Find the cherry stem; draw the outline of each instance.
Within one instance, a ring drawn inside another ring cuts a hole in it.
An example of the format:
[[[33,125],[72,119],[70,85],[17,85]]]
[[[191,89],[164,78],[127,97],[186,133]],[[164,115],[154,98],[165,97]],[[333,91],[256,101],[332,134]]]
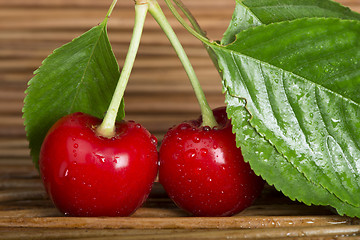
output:
[[[115,134],[115,124],[119,107],[123,98],[126,87],[134,64],[137,53],[139,47],[146,16],[148,9],[148,5],[140,1],[136,1],[135,8],[135,21],[133,31],[133,33],[123,67],[112,99],[107,112],[102,123],[97,127],[96,131],[98,135],[109,138],[113,137]]]
[[[202,125],[212,127],[219,125],[216,121],[212,111],[207,101],[204,93],[200,85],[199,81],[191,64],[181,44],[163,12],[160,7],[156,0],[148,0],[150,13],[158,23],[168,38],[173,47],[177,54],[188,76],[194,90],[195,94],[200,106],[203,121]]]
[[[204,43],[209,44],[211,44],[210,40],[207,38],[205,33],[200,27],[195,19],[190,12],[184,5],[181,1],[179,1],[173,0],[176,4],[182,11],[188,19],[195,29],[191,28],[180,15],[172,3],[171,0],[164,0],[170,10],[175,17],[179,22],[187,31],[200,40]]]
[[[173,0],[174,3],[179,7],[196,31],[207,39],[206,36],[206,32],[202,30],[202,29],[196,20],[187,7],[183,4],[181,0]],[[169,0],[165,0],[165,1],[169,8],[177,19],[179,20],[180,15],[177,14],[176,10],[173,6]],[[183,26],[185,25],[183,24],[182,24]],[[177,15],[179,16],[176,16]]]
[[[190,33],[203,42],[204,47],[206,48],[211,59],[217,70],[218,68],[219,70],[218,62],[217,58],[214,52],[209,46],[208,44],[211,44],[206,35],[206,32],[202,30],[202,29],[188,8],[183,4],[181,0],[172,0],[180,9],[189,21],[193,27],[194,29],[198,34],[195,34],[191,28],[183,19],[178,13],[175,8],[171,3],[171,0],[165,0],[166,3],[173,14],[177,19]]]
[[[107,22],[108,18],[109,19],[112,12],[117,2],[117,0],[113,0],[112,4],[110,5],[112,6],[110,6],[105,19],[106,20],[103,20]]]

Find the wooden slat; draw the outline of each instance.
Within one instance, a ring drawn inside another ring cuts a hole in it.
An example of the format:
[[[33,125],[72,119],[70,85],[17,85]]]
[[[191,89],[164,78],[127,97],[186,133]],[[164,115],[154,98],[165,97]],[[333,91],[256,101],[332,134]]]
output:
[[[131,217],[115,218],[117,217],[98,218],[94,217],[90,218],[82,217],[52,217],[40,218],[36,217],[26,218],[0,218],[0,227],[26,227],[71,228],[111,229],[128,228],[135,229],[205,229],[217,229],[262,228],[285,227],[333,226],[342,224],[345,225],[352,224],[353,219],[334,215],[325,217],[317,216],[253,216],[231,217],[226,218],[222,217],[176,217],[158,218],[154,217],[148,218],[135,218]]]
[[[266,231],[262,229],[215,230],[208,230],[204,229],[195,231],[191,231],[182,229],[145,229],[141,230],[137,229],[128,229],[124,230],[112,229],[108,229],[104,231],[97,229],[60,229],[56,231],[52,229],[42,228],[30,228],[19,231],[15,228],[4,229],[0,229],[0,233],[3,239],[26,239],[26,237],[31,236],[35,239],[104,239],[108,240],[113,239],[227,239],[275,239],[279,240],[284,239],[300,239],[305,240],[314,239],[331,240],[335,239],[334,236],[338,239],[358,239],[358,237],[350,235],[356,235],[359,231],[358,227],[354,226],[338,226],[336,227],[301,227],[290,233],[288,228],[284,228],[270,229]],[[322,238],[316,238],[320,236]]]

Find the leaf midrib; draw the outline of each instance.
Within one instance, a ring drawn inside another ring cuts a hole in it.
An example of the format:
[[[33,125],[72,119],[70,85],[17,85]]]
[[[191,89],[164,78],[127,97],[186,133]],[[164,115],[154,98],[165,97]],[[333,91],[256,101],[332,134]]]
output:
[[[260,64],[260,65],[271,66],[277,69],[282,69],[280,70],[284,73],[288,73],[294,76],[307,83],[312,85],[316,88],[323,90],[325,92],[329,92],[329,93],[345,100],[346,101],[351,102],[357,106],[359,106],[359,104],[350,99],[347,98],[342,95],[327,88],[321,85],[311,81],[310,80],[298,75],[294,73],[280,68],[267,62],[262,61],[253,57],[248,56],[246,55],[232,50],[226,49],[230,56],[239,55],[249,59],[253,59],[251,60]],[[233,94],[231,90],[231,89],[227,84],[225,81],[224,83],[227,90],[231,96],[234,96],[234,92]],[[258,130],[256,126],[251,126],[255,128],[258,133],[262,132]],[[235,97],[241,97],[241,98],[246,100],[246,98],[245,97],[237,96],[235,94]],[[224,49],[220,47],[222,46],[215,46],[219,49]],[[249,109],[248,111],[251,116],[253,115]],[[330,193],[334,195],[338,198],[334,193],[329,191]],[[346,201],[346,203],[353,206],[352,204]],[[326,187],[321,184],[322,187],[326,189]],[[264,135],[263,137],[265,140],[267,139]],[[307,177],[306,179],[310,181]],[[275,148],[277,147],[273,145]]]
[[[287,73],[289,73],[305,81],[315,85],[320,88],[333,94],[339,97],[340,97],[346,101],[360,107],[360,103],[358,103],[351,99],[328,88],[322,85],[312,81],[311,80],[301,76],[297,74],[279,67],[277,66],[261,60],[242,53],[232,50],[226,48],[226,47],[213,43],[210,47],[219,49],[221,51],[225,51],[229,53],[230,54],[240,55],[253,60],[261,64],[264,64],[281,70]]]
[[[73,101],[72,102],[68,111],[68,113],[69,115],[72,111],[77,98],[78,97],[81,86],[83,84],[85,76],[87,72],[90,62],[93,57],[95,50],[96,49],[101,37],[105,30],[106,26],[106,21],[104,21],[98,26],[102,28],[94,46],[92,50],[89,58],[82,76],[80,81],[79,82],[76,87],[76,90]]]

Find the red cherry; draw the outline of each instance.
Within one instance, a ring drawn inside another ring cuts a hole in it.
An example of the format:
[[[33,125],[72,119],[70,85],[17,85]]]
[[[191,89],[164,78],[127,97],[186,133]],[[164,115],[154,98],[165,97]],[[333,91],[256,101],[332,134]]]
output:
[[[66,215],[73,216],[128,216],[143,204],[149,194],[158,170],[157,140],[141,125],[131,121],[116,123],[116,135],[112,138],[106,138],[96,135],[95,128],[100,124],[102,120],[83,113],[74,113],[61,118],[49,131],[42,145],[39,163],[40,171],[45,188],[57,208]]]
[[[253,172],[248,163],[245,163],[240,149],[236,147],[235,136],[232,132],[230,121],[227,118],[225,107],[213,110],[214,114],[219,126],[212,128],[201,126],[201,119],[185,122],[170,129],[165,136],[162,142],[159,155],[160,159],[159,176],[159,180],[171,199],[181,208],[191,213],[196,216],[230,216],[235,214],[250,206],[255,199],[260,195],[264,185],[264,181]]]

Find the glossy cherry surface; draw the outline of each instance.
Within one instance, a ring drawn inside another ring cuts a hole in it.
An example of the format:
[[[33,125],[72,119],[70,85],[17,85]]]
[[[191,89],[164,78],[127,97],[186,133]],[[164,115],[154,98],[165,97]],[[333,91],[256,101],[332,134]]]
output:
[[[253,172],[248,163],[245,163],[240,149],[236,147],[235,136],[232,132],[231,124],[226,115],[225,107],[213,110],[214,114],[219,126],[212,128],[201,126],[202,119],[184,122],[170,129],[165,136],[160,147],[160,154],[159,181],[164,187],[170,198],[181,208],[191,213],[196,216],[231,216],[250,206],[254,200],[260,195],[264,185],[264,181]]]
[[[116,135],[112,138],[104,138],[96,135],[95,129],[101,122],[101,120],[82,113],[74,113],[61,118],[49,131],[42,145],[39,163],[40,171],[45,188],[57,208],[66,215],[73,216],[127,216],[133,213],[146,199],[149,194],[157,173],[158,168],[157,139],[139,124],[129,121],[123,121],[116,124]]]

